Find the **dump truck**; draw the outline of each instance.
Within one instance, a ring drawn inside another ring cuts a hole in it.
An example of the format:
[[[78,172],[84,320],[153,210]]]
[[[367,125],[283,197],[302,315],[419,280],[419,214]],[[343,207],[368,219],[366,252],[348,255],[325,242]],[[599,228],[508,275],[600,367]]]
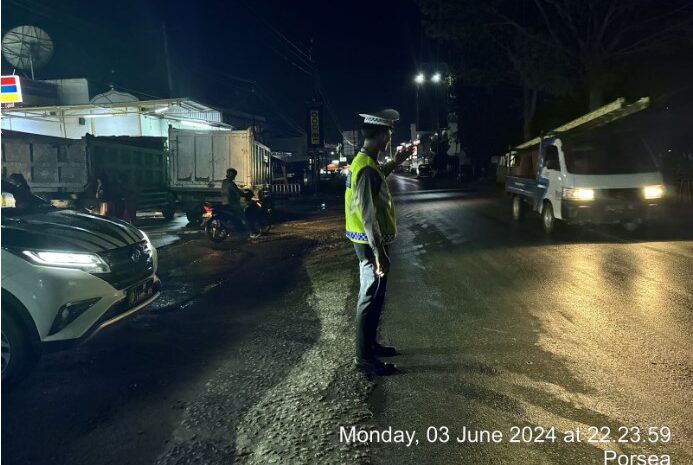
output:
[[[226,176],[227,169],[233,168],[239,171],[235,182],[242,188],[258,190],[269,184],[270,174],[270,149],[256,140],[252,129],[240,130],[192,130],[169,127],[169,188],[175,196],[178,203],[192,223],[199,223],[204,212],[203,205],[209,202],[219,202],[223,201],[222,182]]]
[[[168,220],[173,217],[175,210],[175,198],[168,189],[166,140],[158,137],[131,137],[127,136],[99,137],[88,135],[80,139],[71,139],[2,130],[2,162],[3,178],[15,173],[23,174],[33,192],[59,208],[96,209],[96,178],[101,172],[106,173],[112,185],[118,182],[120,190],[131,192],[135,200],[135,209],[140,210],[160,210]],[[118,179],[125,180],[124,186]]]

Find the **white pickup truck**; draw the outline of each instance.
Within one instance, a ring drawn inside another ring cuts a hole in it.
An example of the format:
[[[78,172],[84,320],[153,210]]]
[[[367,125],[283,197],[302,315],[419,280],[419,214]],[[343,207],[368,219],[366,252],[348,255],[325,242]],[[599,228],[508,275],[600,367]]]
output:
[[[540,138],[535,145],[529,143],[513,154],[516,169],[506,178],[506,191],[513,196],[513,218],[521,222],[526,211],[531,209],[541,214],[544,230],[548,233],[553,232],[557,220],[574,224],[597,223],[621,223],[628,229],[635,229],[638,225],[660,217],[660,206],[664,196],[663,177],[643,140],[639,138],[637,132],[620,130],[619,126],[607,125],[596,128],[583,128],[579,130],[562,131]]]

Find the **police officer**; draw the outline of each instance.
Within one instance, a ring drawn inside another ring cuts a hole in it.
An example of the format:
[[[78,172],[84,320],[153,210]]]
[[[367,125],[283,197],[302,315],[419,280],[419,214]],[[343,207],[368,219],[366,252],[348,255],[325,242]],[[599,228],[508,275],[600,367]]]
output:
[[[358,298],[356,320],[356,363],[358,368],[370,375],[389,375],[397,370],[393,364],[381,362],[377,357],[389,357],[398,354],[395,348],[381,345],[377,341],[377,330],[384,302],[388,274],[390,266],[389,247],[396,234],[396,221],[393,201],[385,178],[411,154],[411,148],[398,152],[394,159],[381,167],[378,163],[378,155],[389,147],[395,121],[399,120],[399,113],[391,109],[371,114],[359,114],[364,119],[362,130],[365,141],[363,147],[352,161],[347,178],[345,198],[346,235],[353,243],[359,263],[360,275],[360,288]]]

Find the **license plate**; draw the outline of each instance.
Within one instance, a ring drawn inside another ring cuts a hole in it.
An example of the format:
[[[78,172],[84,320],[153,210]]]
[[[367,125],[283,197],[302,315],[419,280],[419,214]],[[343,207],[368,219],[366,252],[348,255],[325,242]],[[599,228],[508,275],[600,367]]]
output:
[[[153,279],[148,280],[131,288],[127,292],[127,296],[128,306],[132,307],[137,305],[150,298],[154,293]]]
[[[615,204],[617,205],[608,205],[606,209],[607,212],[618,213],[622,213],[625,209],[625,205],[619,204]]]

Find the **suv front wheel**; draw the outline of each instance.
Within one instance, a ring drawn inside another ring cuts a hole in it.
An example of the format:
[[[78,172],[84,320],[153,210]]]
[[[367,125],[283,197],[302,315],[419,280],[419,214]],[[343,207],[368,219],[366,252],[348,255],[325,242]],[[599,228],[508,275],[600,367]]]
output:
[[[2,328],[1,329],[1,376],[3,384],[14,384],[18,382],[26,376],[38,359],[39,354],[35,347],[32,345],[26,330],[8,310],[8,308],[3,310],[1,317]]]

